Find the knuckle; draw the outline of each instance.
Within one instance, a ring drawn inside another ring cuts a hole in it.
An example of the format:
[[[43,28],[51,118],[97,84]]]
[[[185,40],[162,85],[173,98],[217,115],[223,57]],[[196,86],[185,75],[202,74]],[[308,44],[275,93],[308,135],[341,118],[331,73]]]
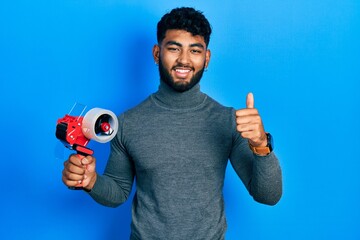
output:
[[[71,184],[71,183],[68,179],[63,176],[62,178],[62,182],[67,186],[70,186]]]
[[[77,180],[81,180],[82,178],[82,176],[80,175],[75,174],[71,173],[68,175],[68,179],[71,180],[76,181]]]
[[[244,138],[248,138],[248,137],[247,133],[243,132],[241,132],[241,136]]]
[[[70,172],[66,171],[63,173],[63,177],[67,179],[70,179]]]
[[[65,169],[62,173],[63,180],[64,179],[70,179],[70,172],[66,170]]]
[[[72,154],[71,156],[70,154],[69,161],[68,159],[69,163],[75,164],[79,164],[79,159],[77,155],[76,154]]]
[[[240,125],[236,125],[238,126],[236,128],[238,132],[241,132],[242,129]]]

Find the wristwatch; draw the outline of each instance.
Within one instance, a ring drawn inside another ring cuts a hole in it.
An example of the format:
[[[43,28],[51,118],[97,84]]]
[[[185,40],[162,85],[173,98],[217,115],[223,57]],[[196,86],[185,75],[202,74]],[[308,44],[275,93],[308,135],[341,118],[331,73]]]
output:
[[[250,148],[256,155],[265,156],[269,154],[273,151],[274,147],[273,139],[271,134],[270,133],[266,133],[267,141],[267,145],[264,147],[256,147],[252,146],[249,142],[249,146]]]

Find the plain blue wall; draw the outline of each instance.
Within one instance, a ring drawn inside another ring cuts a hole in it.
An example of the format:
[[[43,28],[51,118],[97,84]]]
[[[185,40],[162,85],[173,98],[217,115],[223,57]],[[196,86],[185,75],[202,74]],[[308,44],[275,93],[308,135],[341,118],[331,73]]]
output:
[[[360,33],[360,1],[354,0],[236,1],[171,1],[61,0],[48,1],[2,0],[0,4],[0,56],[1,158],[0,239],[128,239],[129,232],[131,200],[115,210],[98,205],[83,192],[69,191],[61,182],[62,164],[68,153],[54,136],[56,120],[65,114],[76,101],[92,107],[108,108],[118,114],[133,106],[158,88],[158,72],[151,56],[151,49],[155,41],[156,23],[165,12],[176,6],[193,6],[203,11],[213,25],[213,34],[210,44],[212,59],[201,85],[204,91],[225,105],[240,108],[244,107],[246,93],[251,90],[255,95],[255,105],[262,115],[266,129],[274,134],[277,154],[283,167],[284,193],[282,200],[274,207],[264,206],[253,201],[230,166],[227,173],[225,192],[228,226],[227,239],[360,239],[360,184],[359,129]],[[92,143],[98,162],[98,171],[103,171],[108,152],[108,144]]]

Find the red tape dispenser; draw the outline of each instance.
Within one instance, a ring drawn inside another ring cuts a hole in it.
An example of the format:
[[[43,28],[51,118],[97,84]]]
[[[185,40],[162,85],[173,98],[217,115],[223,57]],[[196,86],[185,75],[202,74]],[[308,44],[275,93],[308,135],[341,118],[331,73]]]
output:
[[[57,120],[56,131],[56,137],[68,148],[77,152],[79,158],[81,159],[94,153],[92,149],[86,147],[91,139],[101,143],[106,143],[114,138],[118,129],[118,121],[116,115],[112,112],[108,110],[100,108],[91,108],[83,117],[82,115],[87,107],[81,104],[75,103],[70,112],[63,117]],[[75,115],[72,113],[82,105],[80,115]],[[76,186],[69,189],[82,189],[82,182]]]

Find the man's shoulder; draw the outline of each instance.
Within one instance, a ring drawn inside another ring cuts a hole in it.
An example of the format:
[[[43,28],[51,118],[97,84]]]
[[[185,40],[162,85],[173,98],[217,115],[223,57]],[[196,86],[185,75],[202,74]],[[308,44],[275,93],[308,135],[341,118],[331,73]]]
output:
[[[213,98],[207,95],[207,100],[209,105],[213,108],[214,108],[219,111],[228,112],[234,112],[234,108],[229,106],[226,106]]]
[[[144,111],[148,110],[151,106],[151,102],[150,98],[152,97],[148,96],[142,101],[136,105],[130,108],[123,113],[121,114],[126,116],[127,117],[135,116],[139,114],[144,114]]]

